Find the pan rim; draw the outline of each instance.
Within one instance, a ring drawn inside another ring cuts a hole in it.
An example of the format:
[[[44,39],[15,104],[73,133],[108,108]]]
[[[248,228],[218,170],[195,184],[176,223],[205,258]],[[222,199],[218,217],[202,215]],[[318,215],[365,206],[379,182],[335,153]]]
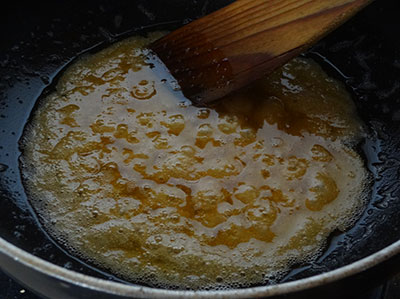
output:
[[[302,279],[273,285],[240,289],[218,290],[211,291],[175,290],[161,289],[135,285],[128,285],[121,283],[98,278],[76,272],[51,263],[33,255],[19,248],[0,237],[0,253],[5,255],[21,264],[45,275],[51,276],[63,282],[82,287],[89,288],[96,291],[104,292],[111,295],[140,298],[228,298],[237,297],[244,298],[267,297],[292,293],[309,289],[320,285],[334,282],[359,273],[379,264],[400,253],[400,240],[370,255],[352,263],[331,271]]]

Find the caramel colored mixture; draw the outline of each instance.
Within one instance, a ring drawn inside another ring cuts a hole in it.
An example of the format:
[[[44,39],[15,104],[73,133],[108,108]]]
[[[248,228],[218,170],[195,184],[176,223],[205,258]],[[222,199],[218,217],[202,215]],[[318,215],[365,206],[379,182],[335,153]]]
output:
[[[84,57],[69,67],[60,79],[54,92],[42,100],[25,132],[22,142],[22,168],[32,204],[51,234],[76,254],[129,280],[160,286],[197,289],[235,287],[261,283],[288,270],[293,263],[313,259],[321,252],[328,236],[335,229],[345,229],[353,223],[362,208],[364,200],[363,191],[367,175],[360,157],[352,148],[363,135],[362,126],[356,115],[351,99],[341,84],[328,77],[315,62],[305,59],[293,60],[268,78],[207,108],[196,107],[183,97],[176,83],[150,55],[144,46],[160,35],[156,33],[147,38],[137,37],[120,42],[96,54]]]

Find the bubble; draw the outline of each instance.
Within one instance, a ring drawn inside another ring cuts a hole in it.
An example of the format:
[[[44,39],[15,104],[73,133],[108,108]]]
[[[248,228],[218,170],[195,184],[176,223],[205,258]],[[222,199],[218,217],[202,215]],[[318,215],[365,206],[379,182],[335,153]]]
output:
[[[206,119],[208,118],[210,114],[210,110],[206,108],[203,108],[199,109],[197,113],[197,117],[200,119]]]
[[[4,172],[9,168],[8,165],[7,165],[0,163],[0,172]]]
[[[133,86],[131,90],[131,95],[135,98],[139,100],[148,100],[150,99],[157,94],[157,92],[155,86],[155,82],[153,81],[150,82],[146,80],[141,80],[138,84]]]
[[[161,242],[163,240],[162,236],[158,235],[157,234],[154,238],[155,241],[157,242]]]

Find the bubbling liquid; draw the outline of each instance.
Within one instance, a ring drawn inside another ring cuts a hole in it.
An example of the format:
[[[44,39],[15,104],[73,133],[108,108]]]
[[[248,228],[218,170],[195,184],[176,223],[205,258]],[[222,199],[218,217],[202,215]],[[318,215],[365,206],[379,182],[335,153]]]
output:
[[[54,92],[41,101],[25,131],[21,144],[23,153],[21,161],[25,184],[33,206],[49,232],[75,254],[129,280],[164,287],[200,289],[243,287],[266,282],[272,276],[279,277],[294,263],[309,261],[319,255],[331,231],[347,229],[355,220],[364,206],[367,173],[354,147],[363,135],[363,130],[350,97],[342,85],[327,76],[315,62],[307,59],[295,59],[268,77],[208,108],[195,107],[183,97],[173,80],[149,55],[145,45],[162,35],[154,32],[148,38],[138,37],[125,40],[95,54],[82,58],[67,69],[59,81]]]

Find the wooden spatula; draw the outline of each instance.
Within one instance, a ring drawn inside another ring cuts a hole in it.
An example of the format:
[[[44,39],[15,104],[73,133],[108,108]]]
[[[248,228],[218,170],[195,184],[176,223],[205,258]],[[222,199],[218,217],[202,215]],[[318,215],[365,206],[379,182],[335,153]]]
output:
[[[208,103],[244,86],[257,79],[269,73],[306,49],[352,16],[372,0],[237,0],[236,2],[189,24],[169,34],[152,44],[151,48],[167,66],[169,70],[179,83],[185,96],[199,104]]]

